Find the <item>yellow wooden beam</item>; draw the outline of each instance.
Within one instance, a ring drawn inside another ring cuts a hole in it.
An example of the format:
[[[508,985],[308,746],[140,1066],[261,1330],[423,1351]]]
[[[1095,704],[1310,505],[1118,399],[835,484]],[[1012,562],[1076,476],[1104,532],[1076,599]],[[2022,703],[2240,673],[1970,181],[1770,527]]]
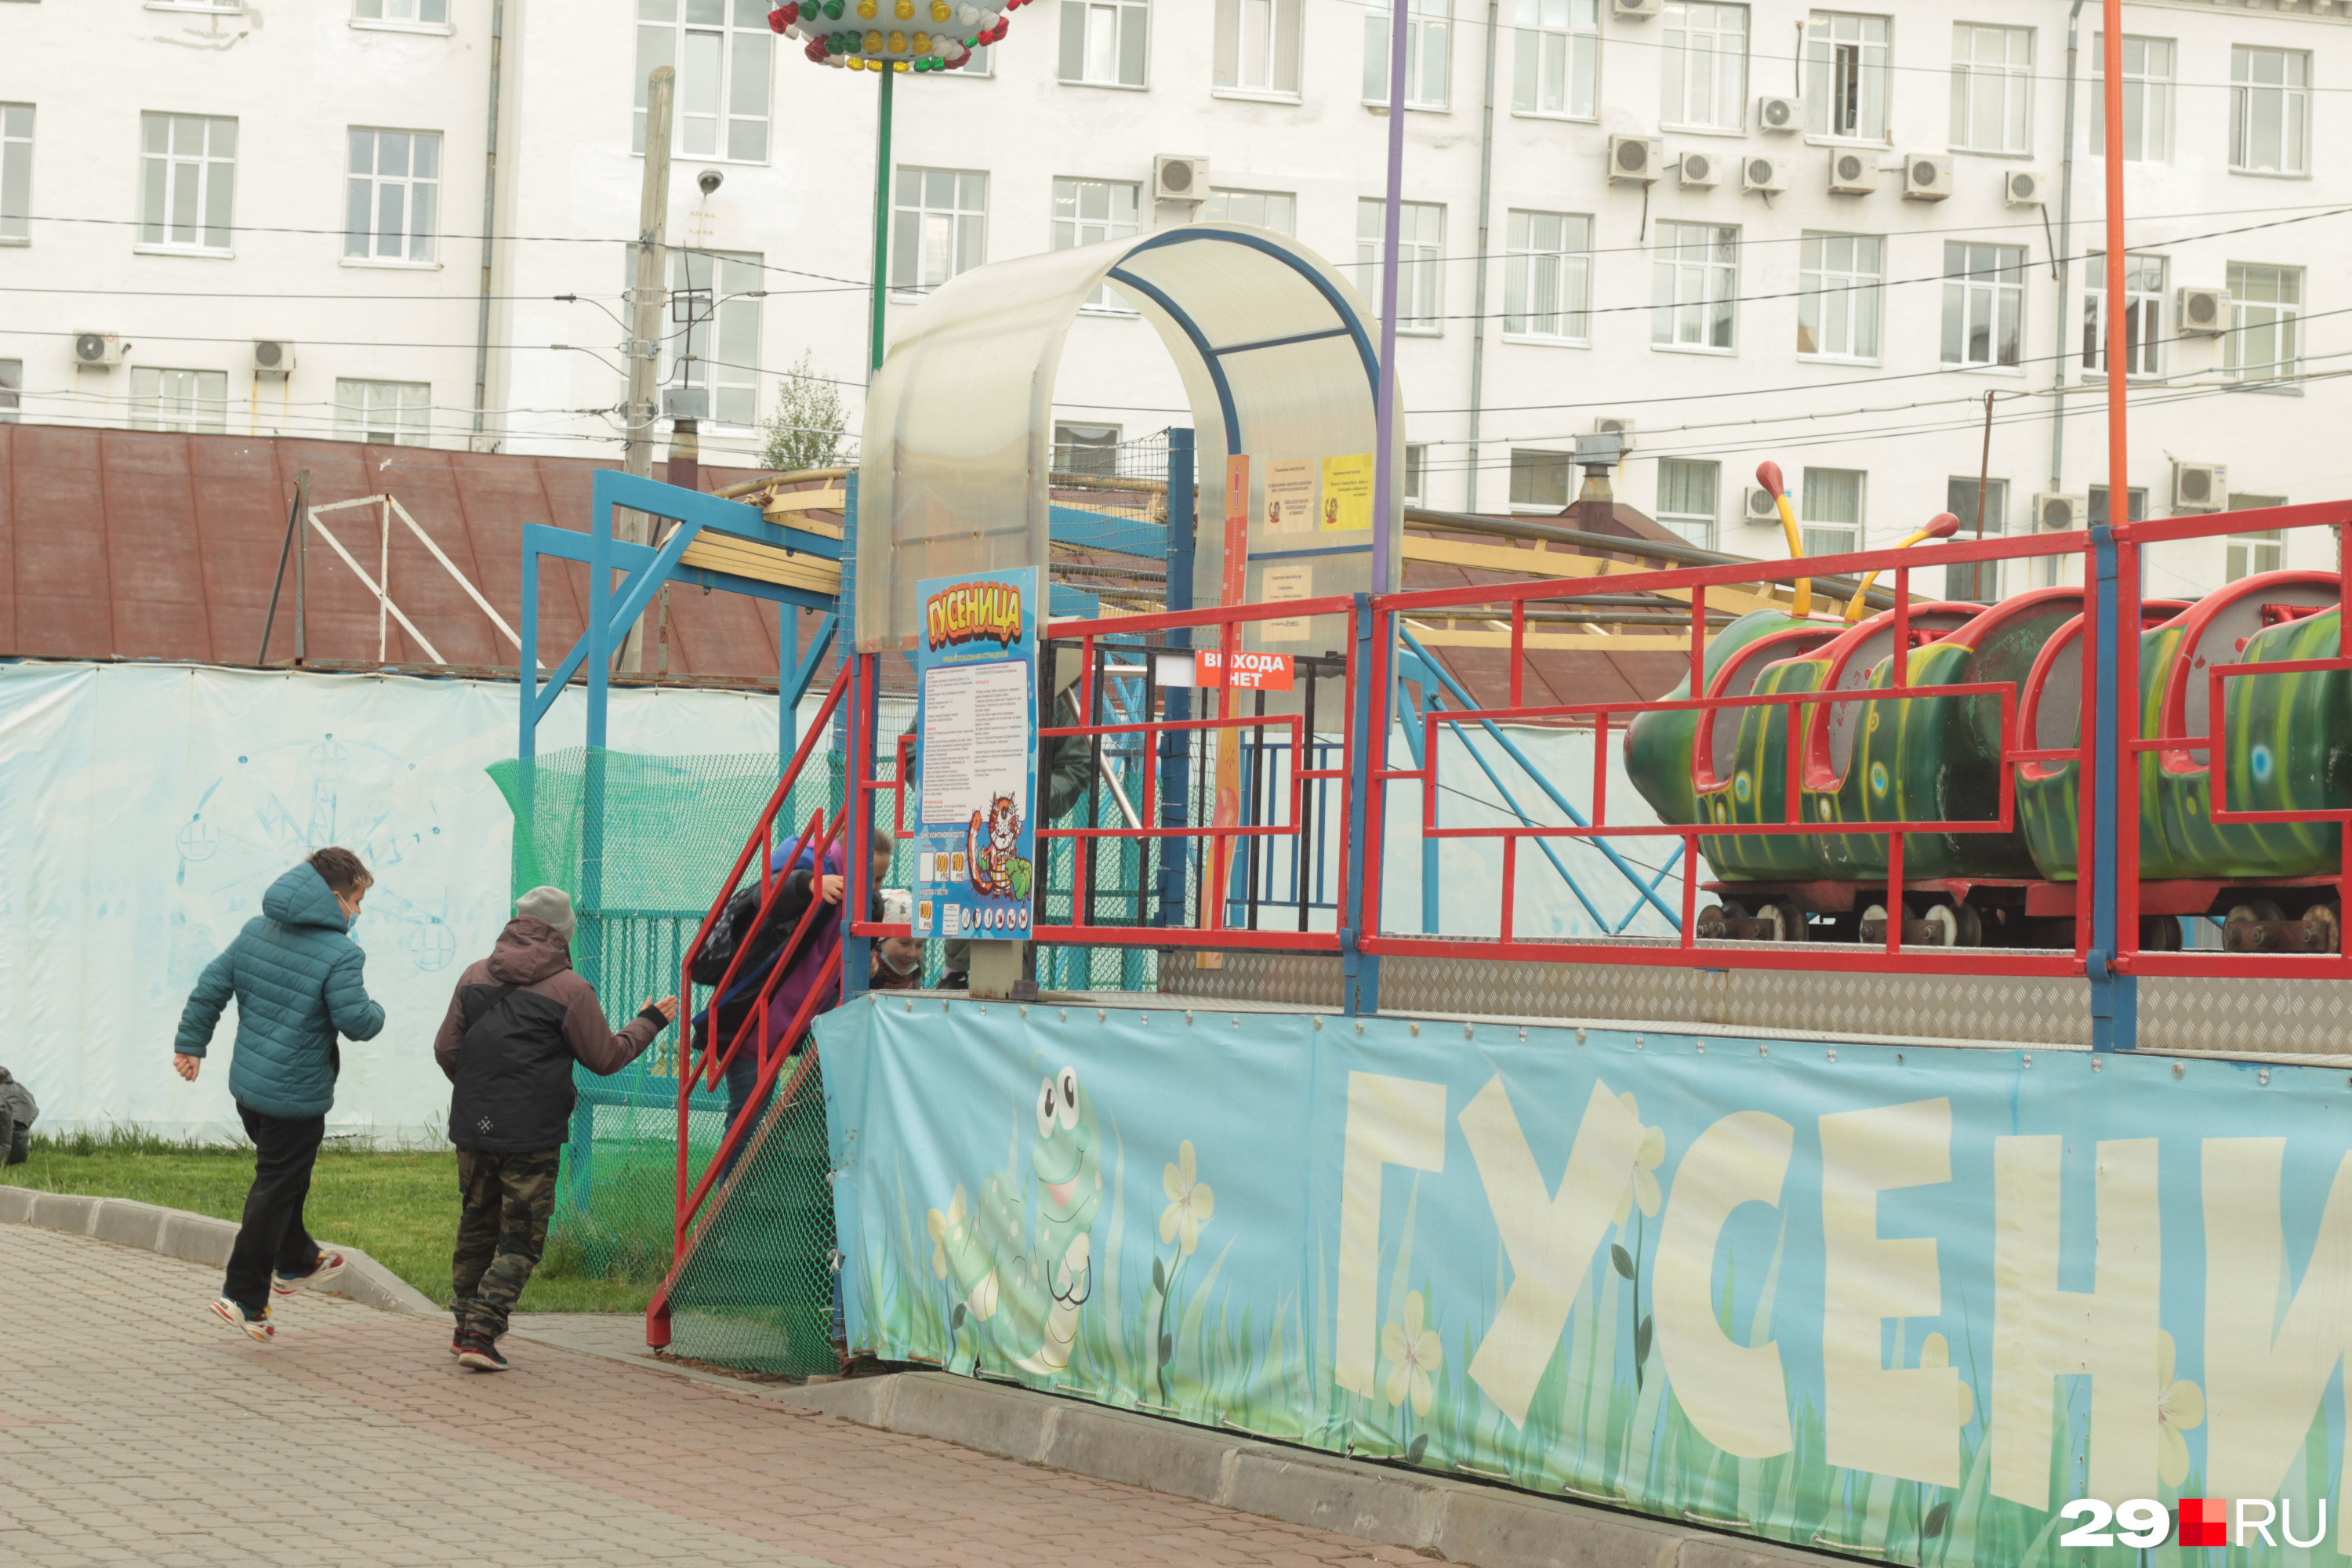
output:
[[[765,499],[761,510],[765,513],[840,510],[845,506],[846,491],[838,488],[773,494]]]
[[[838,593],[841,574],[839,563],[815,555],[793,553],[763,544],[705,531],[698,537],[681,554],[680,565],[722,572],[751,580],[831,594]]]

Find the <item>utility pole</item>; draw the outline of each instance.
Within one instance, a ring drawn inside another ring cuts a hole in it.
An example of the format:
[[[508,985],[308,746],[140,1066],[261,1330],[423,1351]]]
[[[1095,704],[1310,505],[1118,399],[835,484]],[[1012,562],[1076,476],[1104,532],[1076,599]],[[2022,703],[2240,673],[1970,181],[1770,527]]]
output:
[[[649,76],[637,257],[629,304],[629,372],[625,410],[625,471],[639,478],[651,479],[655,452],[659,336],[662,327],[667,213],[673,114],[674,68],[667,66],[655,68]],[[623,673],[639,673],[643,667],[642,623],[630,626],[616,667]],[[649,544],[647,520],[644,513],[625,510],[615,520],[616,535],[627,542]]]

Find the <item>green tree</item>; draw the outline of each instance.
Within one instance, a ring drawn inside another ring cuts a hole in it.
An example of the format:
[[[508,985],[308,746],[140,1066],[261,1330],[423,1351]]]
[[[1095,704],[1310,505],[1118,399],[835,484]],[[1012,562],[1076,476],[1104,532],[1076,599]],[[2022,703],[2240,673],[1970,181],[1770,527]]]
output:
[[[763,425],[764,440],[759,461],[764,467],[787,472],[837,466],[846,449],[846,414],[836,385],[816,370],[807,351],[781,379],[774,408]]]

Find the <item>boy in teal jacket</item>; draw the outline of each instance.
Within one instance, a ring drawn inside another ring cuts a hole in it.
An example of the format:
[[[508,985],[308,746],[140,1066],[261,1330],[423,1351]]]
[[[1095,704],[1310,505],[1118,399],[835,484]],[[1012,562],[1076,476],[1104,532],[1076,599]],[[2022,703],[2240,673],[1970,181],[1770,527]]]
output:
[[[174,1069],[194,1082],[222,1011],[233,994],[239,1007],[229,1086],[244,1125],[257,1148],[256,1171],[215,1313],[256,1340],[270,1339],[269,1298],[333,1281],[345,1267],[341,1255],[320,1249],[303,1226],[303,1209],[341,1063],[337,1034],[360,1041],[375,1037],[384,1024],[383,1008],[368,997],[363,982],[364,953],[347,933],[373,879],[355,853],[329,847],[283,874],[263,896],[262,911],[202,973],[184,1012],[175,1044]]]

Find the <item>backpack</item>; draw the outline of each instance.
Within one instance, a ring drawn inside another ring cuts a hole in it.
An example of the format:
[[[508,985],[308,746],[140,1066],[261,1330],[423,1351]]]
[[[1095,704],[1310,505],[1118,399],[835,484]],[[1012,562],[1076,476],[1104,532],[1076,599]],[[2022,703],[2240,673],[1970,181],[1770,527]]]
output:
[[[732,895],[697,957],[691,970],[691,979],[698,984],[715,985],[722,979],[740,943],[742,936],[757,916],[761,900],[761,887],[756,879]]]
[[[38,1117],[37,1105],[29,1090],[17,1081],[4,1068],[0,1068],[0,1162],[11,1165],[26,1163],[29,1150],[29,1128]]]

